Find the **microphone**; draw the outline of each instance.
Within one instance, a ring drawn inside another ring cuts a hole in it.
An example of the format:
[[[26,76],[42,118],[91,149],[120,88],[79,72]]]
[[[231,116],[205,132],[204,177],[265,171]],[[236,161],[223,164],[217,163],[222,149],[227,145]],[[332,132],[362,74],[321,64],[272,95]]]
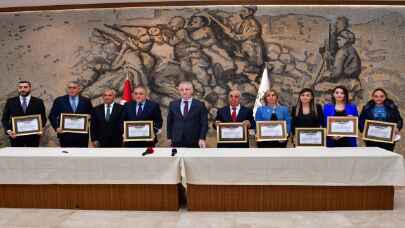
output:
[[[177,149],[176,148],[172,148],[171,156],[175,156],[177,153]]]
[[[153,154],[154,153],[154,149],[152,147],[148,147],[145,151],[145,152],[142,153],[142,157],[143,156],[150,154]]]

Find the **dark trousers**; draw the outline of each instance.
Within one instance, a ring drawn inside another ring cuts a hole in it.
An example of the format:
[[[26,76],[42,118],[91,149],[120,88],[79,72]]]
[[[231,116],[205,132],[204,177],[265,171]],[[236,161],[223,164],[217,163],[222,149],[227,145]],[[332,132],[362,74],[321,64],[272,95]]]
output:
[[[179,142],[172,142],[172,145],[170,146],[175,147],[179,147],[194,148],[199,148],[198,142],[193,143]]]
[[[385,149],[390,151],[394,151],[395,145],[395,143],[389,143],[379,142],[369,141],[365,141],[366,147],[377,147]]]
[[[37,147],[39,146],[40,136],[38,135],[29,135],[25,136],[19,136],[14,139],[10,138],[10,143],[12,147]]]
[[[287,146],[287,141],[280,142],[278,141],[264,141],[262,142],[257,142],[257,147],[260,148],[286,148]]]
[[[89,140],[89,136],[88,134],[72,133],[63,133],[58,135],[61,148],[62,147],[88,147]]]
[[[110,140],[104,139],[99,141],[99,147],[103,148],[107,148],[122,147],[123,143],[122,144],[122,139],[114,140]]]

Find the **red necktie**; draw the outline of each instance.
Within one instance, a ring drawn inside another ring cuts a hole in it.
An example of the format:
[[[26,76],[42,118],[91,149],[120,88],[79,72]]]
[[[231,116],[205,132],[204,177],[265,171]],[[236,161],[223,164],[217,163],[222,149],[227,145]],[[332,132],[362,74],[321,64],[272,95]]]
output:
[[[236,107],[232,107],[232,111],[231,116],[233,122],[236,122],[237,120]]]
[[[184,107],[183,112],[183,116],[186,116],[189,110],[188,107],[188,101],[184,101]]]

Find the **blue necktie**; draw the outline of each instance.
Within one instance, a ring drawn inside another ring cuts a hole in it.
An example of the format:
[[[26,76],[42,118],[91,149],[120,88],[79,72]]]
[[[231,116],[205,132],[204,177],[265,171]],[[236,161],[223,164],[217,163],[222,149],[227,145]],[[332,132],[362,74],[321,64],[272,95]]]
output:
[[[76,97],[71,97],[71,105],[73,112],[76,112],[77,104]]]
[[[141,114],[143,110],[142,109],[142,103],[139,103],[138,106],[137,116],[139,117]]]

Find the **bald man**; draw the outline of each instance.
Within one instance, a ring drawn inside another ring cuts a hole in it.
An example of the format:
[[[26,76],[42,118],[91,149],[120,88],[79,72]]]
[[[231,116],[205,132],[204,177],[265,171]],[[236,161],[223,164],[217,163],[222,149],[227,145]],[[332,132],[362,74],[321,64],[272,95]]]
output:
[[[184,81],[179,84],[178,89],[182,98],[172,101],[169,105],[167,120],[167,138],[172,147],[179,147],[202,148],[206,147],[206,137],[208,129],[208,112],[203,102],[193,98],[193,85],[189,81]]]
[[[123,106],[118,103],[115,103],[114,101],[116,97],[116,90],[108,89],[104,91],[102,98],[103,98],[103,103],[95,107],[92,118],[91,131],[91,140],[94,147],[121,147],[123,139],[122,135],[121,126],[121,117],[123,110]]]
[[[216,130],[216,125],[221,122],[243,122],[248,129],[255,127],[255,123],[253,115],[253,110],[244,106],[240,105],[241,93],[239,90],[235,89],[230,91],[228,97],[229,105],[219,109],[217,112],[216,121],[214,127]],[[217,148],[249,148],[249,142],[246,143],[218,143]]]

